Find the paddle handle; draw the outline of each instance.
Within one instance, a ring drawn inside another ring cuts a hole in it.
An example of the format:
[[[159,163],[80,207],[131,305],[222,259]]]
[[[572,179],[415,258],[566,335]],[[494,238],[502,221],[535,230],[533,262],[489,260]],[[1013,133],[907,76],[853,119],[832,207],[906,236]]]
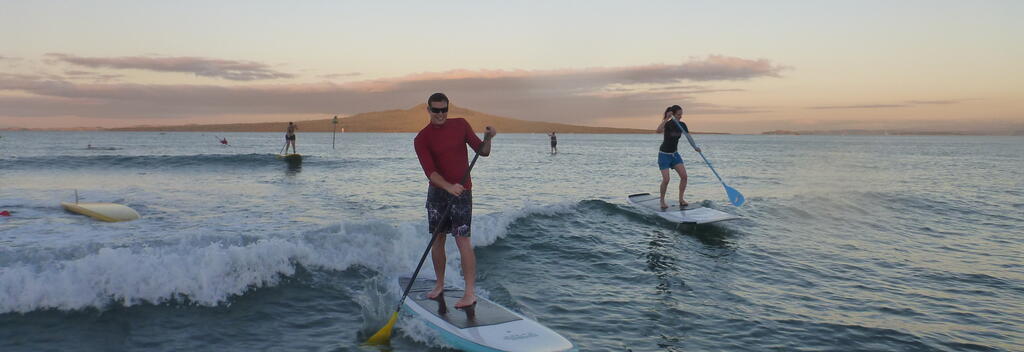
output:
[[[396,312],[401,310],[404,301],[407,297],[425,261],[426,256],[427,256],[436,240],[438,233],[433,233],[427,246],[423,253],[415,270],[409,282],[406,286],[396,309]],[[474,150],[475,154],[469,166],[460,183],[463,184],[467,181],[474,166],[480,155],[478,151]],[[448,213],[451,208],[449,206],[440,218],[443,219],[447,217]],[[491,139],[485,136],[485,143]],[[442,230],[438,230],[439,233]]]

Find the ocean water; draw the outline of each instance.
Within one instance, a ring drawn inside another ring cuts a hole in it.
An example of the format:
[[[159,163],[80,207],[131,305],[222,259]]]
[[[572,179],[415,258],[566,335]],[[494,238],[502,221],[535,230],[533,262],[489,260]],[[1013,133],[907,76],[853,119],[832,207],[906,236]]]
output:
[[[481,158],[473,172],[475,201],[472,239],[477,252],[480,294],[547,325],[587,351],[830,350],[857,351],[1022,351],[1024,344],[1024,139],[1017,137],[926,137],[698,135],[694,137],[729,185],[745,193],[747,205],[731,207],[720,184],[692,149],[683,152],[689,174],[688,200],[744,217],[740,220],[698,226],[673,224],[628,205],[627,194],[658,191],[657,135],[559,135],[559,155],[550,155],[544,134],[498,134],[491,157]],[[0,351],[178,351],[183,350],[442,351],[447,349],[423,323],[408,315],[400,318],[390,348],[360,347],[365,338],[384,325],[401,293],[394,278],[412,271],[427,241],[424,205],[426,182],[412,149],[412,134],[338,134],[336,150],[331,147],[331,134],[301,133],[297,142],[305,162],[292,166],[276,157],[284,142],[280,133],[0,132],[0,208],[13,214],[0,219]],[[139,211],[142,220],[105,224],[62,211],[58,202],[73,200],[76,189],[82,201],[123,203]],[[462,285],[454,242],[449,240],[448,284]],[[227,137],[231,146],[219,146],[214,135]],[[429,262],[421,275],[434,276]]]

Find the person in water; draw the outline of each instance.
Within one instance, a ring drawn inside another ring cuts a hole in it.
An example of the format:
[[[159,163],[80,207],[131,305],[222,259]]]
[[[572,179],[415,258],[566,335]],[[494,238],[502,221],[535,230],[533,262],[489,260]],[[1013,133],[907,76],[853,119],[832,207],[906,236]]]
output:
[[[677,151],[679,138],[684,135],[695,151],[701,152],[690,135],[686,124],[680,120],[682,115],[682,106],[674,105],[667,108],[663,116],[663,120],[658,126],[656,131],[663,134],[663,141],[659,149],[658,163],[662,178],[660,189],[660,207],[667,210],[668,206],[665,200],[665,196],[670,179],[669,169],[675,169],[680,178],[679,191],[679,203],[682,208],[689,204],[684,198],[684,194],[687,184],[687,175],[681,155]]]
[[[295,131],[297,128],[297,124],[296,126],[293,122],[289,122],[285,138],[286,138],[285,154],[287,154],[288,146],[290,145],[293,153],[297,153],[296,146],[295,147],[296,139]]]
[[[491,149],[491,140],[497,133],[491,125],[486,127],[483,142],[479,139],[468,122],[461,118],[448,119],[449,99],[442,93],[435,93],[428,98],[427,109],[430,121],[414,138],[414,147],[423,171],[429,180],[426,203],[428,226],[431,235],[437,237],[431,249],[432,262],[436,276],[436,285],[426,296],[434,300],[443,294],[446,260],[445,246],[447,233],[451,233],[459,250],[465,285],[464,296],[455,303],[455,308],[465,308],[475,305],[475,256],[470,237],[472,209],[472,181],[467,173],[469,160],[465,145],[468,145],[481,156],[488,157]]]
[[[552,154],[557,154],[557,140],[556,133],[557,132],[553,131],[552,132],[548,134],[550,138],[551,155]]]

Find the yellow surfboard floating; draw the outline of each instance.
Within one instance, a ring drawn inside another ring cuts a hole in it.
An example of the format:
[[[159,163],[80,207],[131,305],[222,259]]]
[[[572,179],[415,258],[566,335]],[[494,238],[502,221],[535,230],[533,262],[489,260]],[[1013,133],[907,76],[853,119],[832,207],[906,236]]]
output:
[[[139,219],[140,215],[133,209],[124,205],[112,203],[79,203],[61,202],[61,206],[67,211],[88,216],[95,219],[108,222],[119,222]]]

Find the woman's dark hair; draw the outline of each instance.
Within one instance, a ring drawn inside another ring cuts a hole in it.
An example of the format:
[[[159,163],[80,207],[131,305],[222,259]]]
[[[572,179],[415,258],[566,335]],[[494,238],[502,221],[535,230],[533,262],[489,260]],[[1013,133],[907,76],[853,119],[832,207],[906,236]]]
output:
[[[449,104],[449,100],[447,96],[445,94],[438,92],[439,93],[434,93],[428,98],[427,102],[428,106],[433,102],[445,102],[443,103]]]
[[[665,114],[666,114],[670,112],[674,113],[676,112],[680,112],[682,111],[682,107],[679,105],[674,105],[667,108],[666,107]]]

